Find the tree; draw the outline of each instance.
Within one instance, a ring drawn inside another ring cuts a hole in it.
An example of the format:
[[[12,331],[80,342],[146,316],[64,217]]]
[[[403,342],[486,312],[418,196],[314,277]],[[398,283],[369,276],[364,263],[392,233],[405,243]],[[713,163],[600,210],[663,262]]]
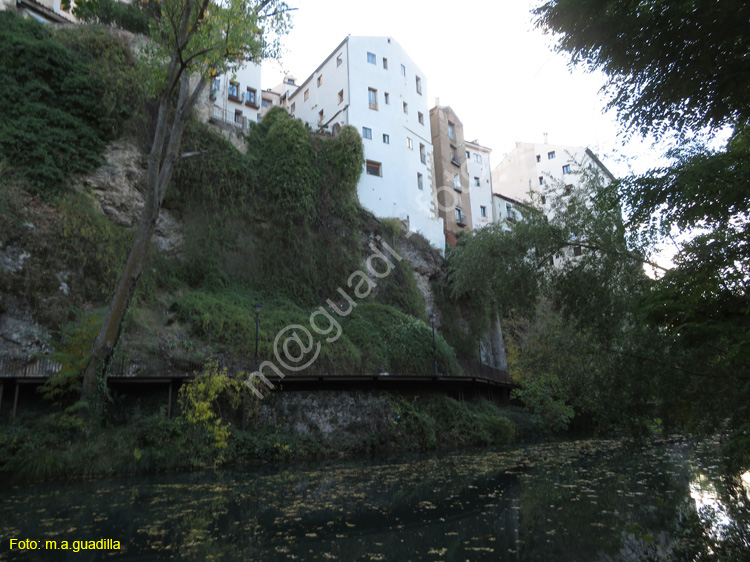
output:
[[[659,338],[645,325],[638,311],[651,283],[644,274],[642,251],[627,238],[621,215],[622,205],[616,183],[603,176],[597,166],[579,166],[572,172],[580,177],[572,189],[562,182],[548,182],[546,215],[532,206],[524,210],[523,219],[506,232],[498,223],[461,240],[449,257],[449,278],[453,296],[470,298],[495,307],[503,317],[511,376],[523,387],[517,394],[546,429],[563,429],[574,415],[584,423],[602,426],[643,424],[643,420],[655,416],[659,401],[656,389],[646,389],[648,377],[659,366],[653,359],[659,357]],[[552,264],[550,258],[556,255],[562,257]]]
[[[622,192],[627,208],[629,229],[650,240],[671,239],[675,232],[685,235],[678,244],[674,265],[651,290],[643,308],[651,322],[670,342],[669,362],[680,369],[679,385],[661,375],[661,383],[673,389],[671,413],[686,425],[712,430],[725,426],[731,435],[729,446],[735,468],[750,466],[750,443],[747,439],[750,396],[750,243],[750,198],[747,187],[750,182],[750,37],[745,29],[750,18],[750,4],[738,0],[665,2],[654,0],[619,2],[605,0],[551,0],[536,9],[537,25],[558,38],[557,51],[569,53],[573,64],[583,64],[591,70],[602,70],[609,78],[605,88],[612,95],[609,107],[616,109],[626,132],[651,133],[658,137],[678,132],[674,146],[667,152],[671,164],[622,181]],[[731,139],[722,149],[713,149],[690,138],[716,138],[721,128],[731,129]]]
[[[657,0],[630,1],[608,0],[550,0],[534,11],[537,27],[557,37],[556,51],[570,54],[572,65],[582,65],[591,70],[602,70],[608,79],[604,89],[612,96],[608,107],[616,109],[625,128],[658,135],[672,130],[685,131],[719,127],[747,119],[750,114],[750,57],[750,36],[747,31],[750,14],[750,4],[742,0],[688,0],[676,2]]]
[[[98,373],[105,373],[120,335],[126,312],[135,292],[163,200],[176,166],[181,158],[180,151],[181,138],[189,115],[210,76],[230,71],[245,61],[251,61],[275,54],[279,40],[270,41],[270,33],[284,33],[287,25],[287,8],[283,0],[225,0],[219,4],[206,0],[160,0],[159,16],[151,19],[151,41],[146,51],[152,68],[152,87],[155,94],[156,117],[151,148],[149,152],[145,203],[132,246],[102,328],[93,345],[89,361],[84,372],[81,396],[82,412],[86,416]]]

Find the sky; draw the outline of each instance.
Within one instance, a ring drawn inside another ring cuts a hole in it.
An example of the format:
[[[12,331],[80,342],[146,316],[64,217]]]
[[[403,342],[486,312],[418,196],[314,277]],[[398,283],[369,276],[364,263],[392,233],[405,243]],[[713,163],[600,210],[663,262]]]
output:
[[[534,28],[532,10],[542,0],[473,0],[465,2],[410,0],[381,0],[377,2],[320,0],[288,0],[290,7],[299,8],[292,13],[292,31],[283,39],[284,51],[280,64],[273,61],[263,62],[262,88],[273,87],[282,81],[285,71],[301,82],[311,74],[347,35],[391,36],[403,47],[425,76],[428,105],[450,105],[463,122],[465,138],[493,149],[491,160],[493,169],[518,142],[543,142],[546,132],[550,143],[590,147],[616,176],[625,175],[630,168],[644,172],[654,161],[650,156],[650,144],[631,140],[625,146],[618,134],[620,129],[613,113],[602,114],[607,100],[599,91],[604,82],[603,75],[569,68],[567,55],[553,53],[553,39]]]

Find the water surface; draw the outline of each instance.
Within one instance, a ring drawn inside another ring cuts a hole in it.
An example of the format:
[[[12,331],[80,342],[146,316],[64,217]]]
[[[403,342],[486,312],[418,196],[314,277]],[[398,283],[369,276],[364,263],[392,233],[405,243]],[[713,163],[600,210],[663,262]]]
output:
[[[708,532],[721,533],[736,514],[721,503],[722,481],[712,444],[695,445],[685,440],[669,440],[636,449],[614,440],[585,440],[528,446],[498,451],[473,451],[425,457],[406,457],[374,461],[344,461],[283,467],[109,479],[67,484],[3,486],[0,513],[1,560],[279,560],[494,561],[639,560],[655,555],[674,559],[695,548],[684,537],[697,541]],[[119,540],[121,549],[72,551],[74,540]],[[701,528],[696,505],[712,507],[719,520]],[[8,550],[10,538],[38,540],[38,550]],[[44,550],[47,539],[56,541],[59,550]],[[59,548],[67,540],[69,550]]]

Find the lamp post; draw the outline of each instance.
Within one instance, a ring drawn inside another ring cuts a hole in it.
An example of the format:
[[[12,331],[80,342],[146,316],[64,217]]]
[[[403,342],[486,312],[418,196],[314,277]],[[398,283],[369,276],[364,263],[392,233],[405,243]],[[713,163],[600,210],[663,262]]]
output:
[[[438,368],[436,350],[435,327],[435,320],[436,316],[435,313],[430,313],[430,318],[432,333],[433,358],[433,374],[436,378],[438,375]]]
[[[255,336],[255,345],[254,368],[254,372],[257,372],[259,368],[259,357],[258,353],[259,333],[259,317],[260,311],[262,306],[260,302],[256,302],[254,306],[255,310],[255,323],[256,327]]]

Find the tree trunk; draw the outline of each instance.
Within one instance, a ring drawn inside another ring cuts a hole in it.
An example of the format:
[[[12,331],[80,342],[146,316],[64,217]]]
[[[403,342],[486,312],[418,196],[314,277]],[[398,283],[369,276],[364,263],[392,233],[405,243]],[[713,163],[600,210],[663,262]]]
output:
[[[194,90],[190,92],[190,75],[178,66],[174,58],[168,70],[168,83],[179,84],[179,94],[177,106],[173,111],[170,107],[171,94],[175,87],[168,88],[161,98],[152,148],[149,154],[146,199],[134,241],[119,280],[116,292],[111,302],[107,316],[91,350],[89,360],[84,371],[81,392],[81,416],[87,417],[98,372],[105,378],[115,348],[120,337],[126,312],[135,293],[148,252],[150,241],[156,225],[160,209],[177,161],[183,131],[190,112],[205,85],[205,79],[201,78]]]

